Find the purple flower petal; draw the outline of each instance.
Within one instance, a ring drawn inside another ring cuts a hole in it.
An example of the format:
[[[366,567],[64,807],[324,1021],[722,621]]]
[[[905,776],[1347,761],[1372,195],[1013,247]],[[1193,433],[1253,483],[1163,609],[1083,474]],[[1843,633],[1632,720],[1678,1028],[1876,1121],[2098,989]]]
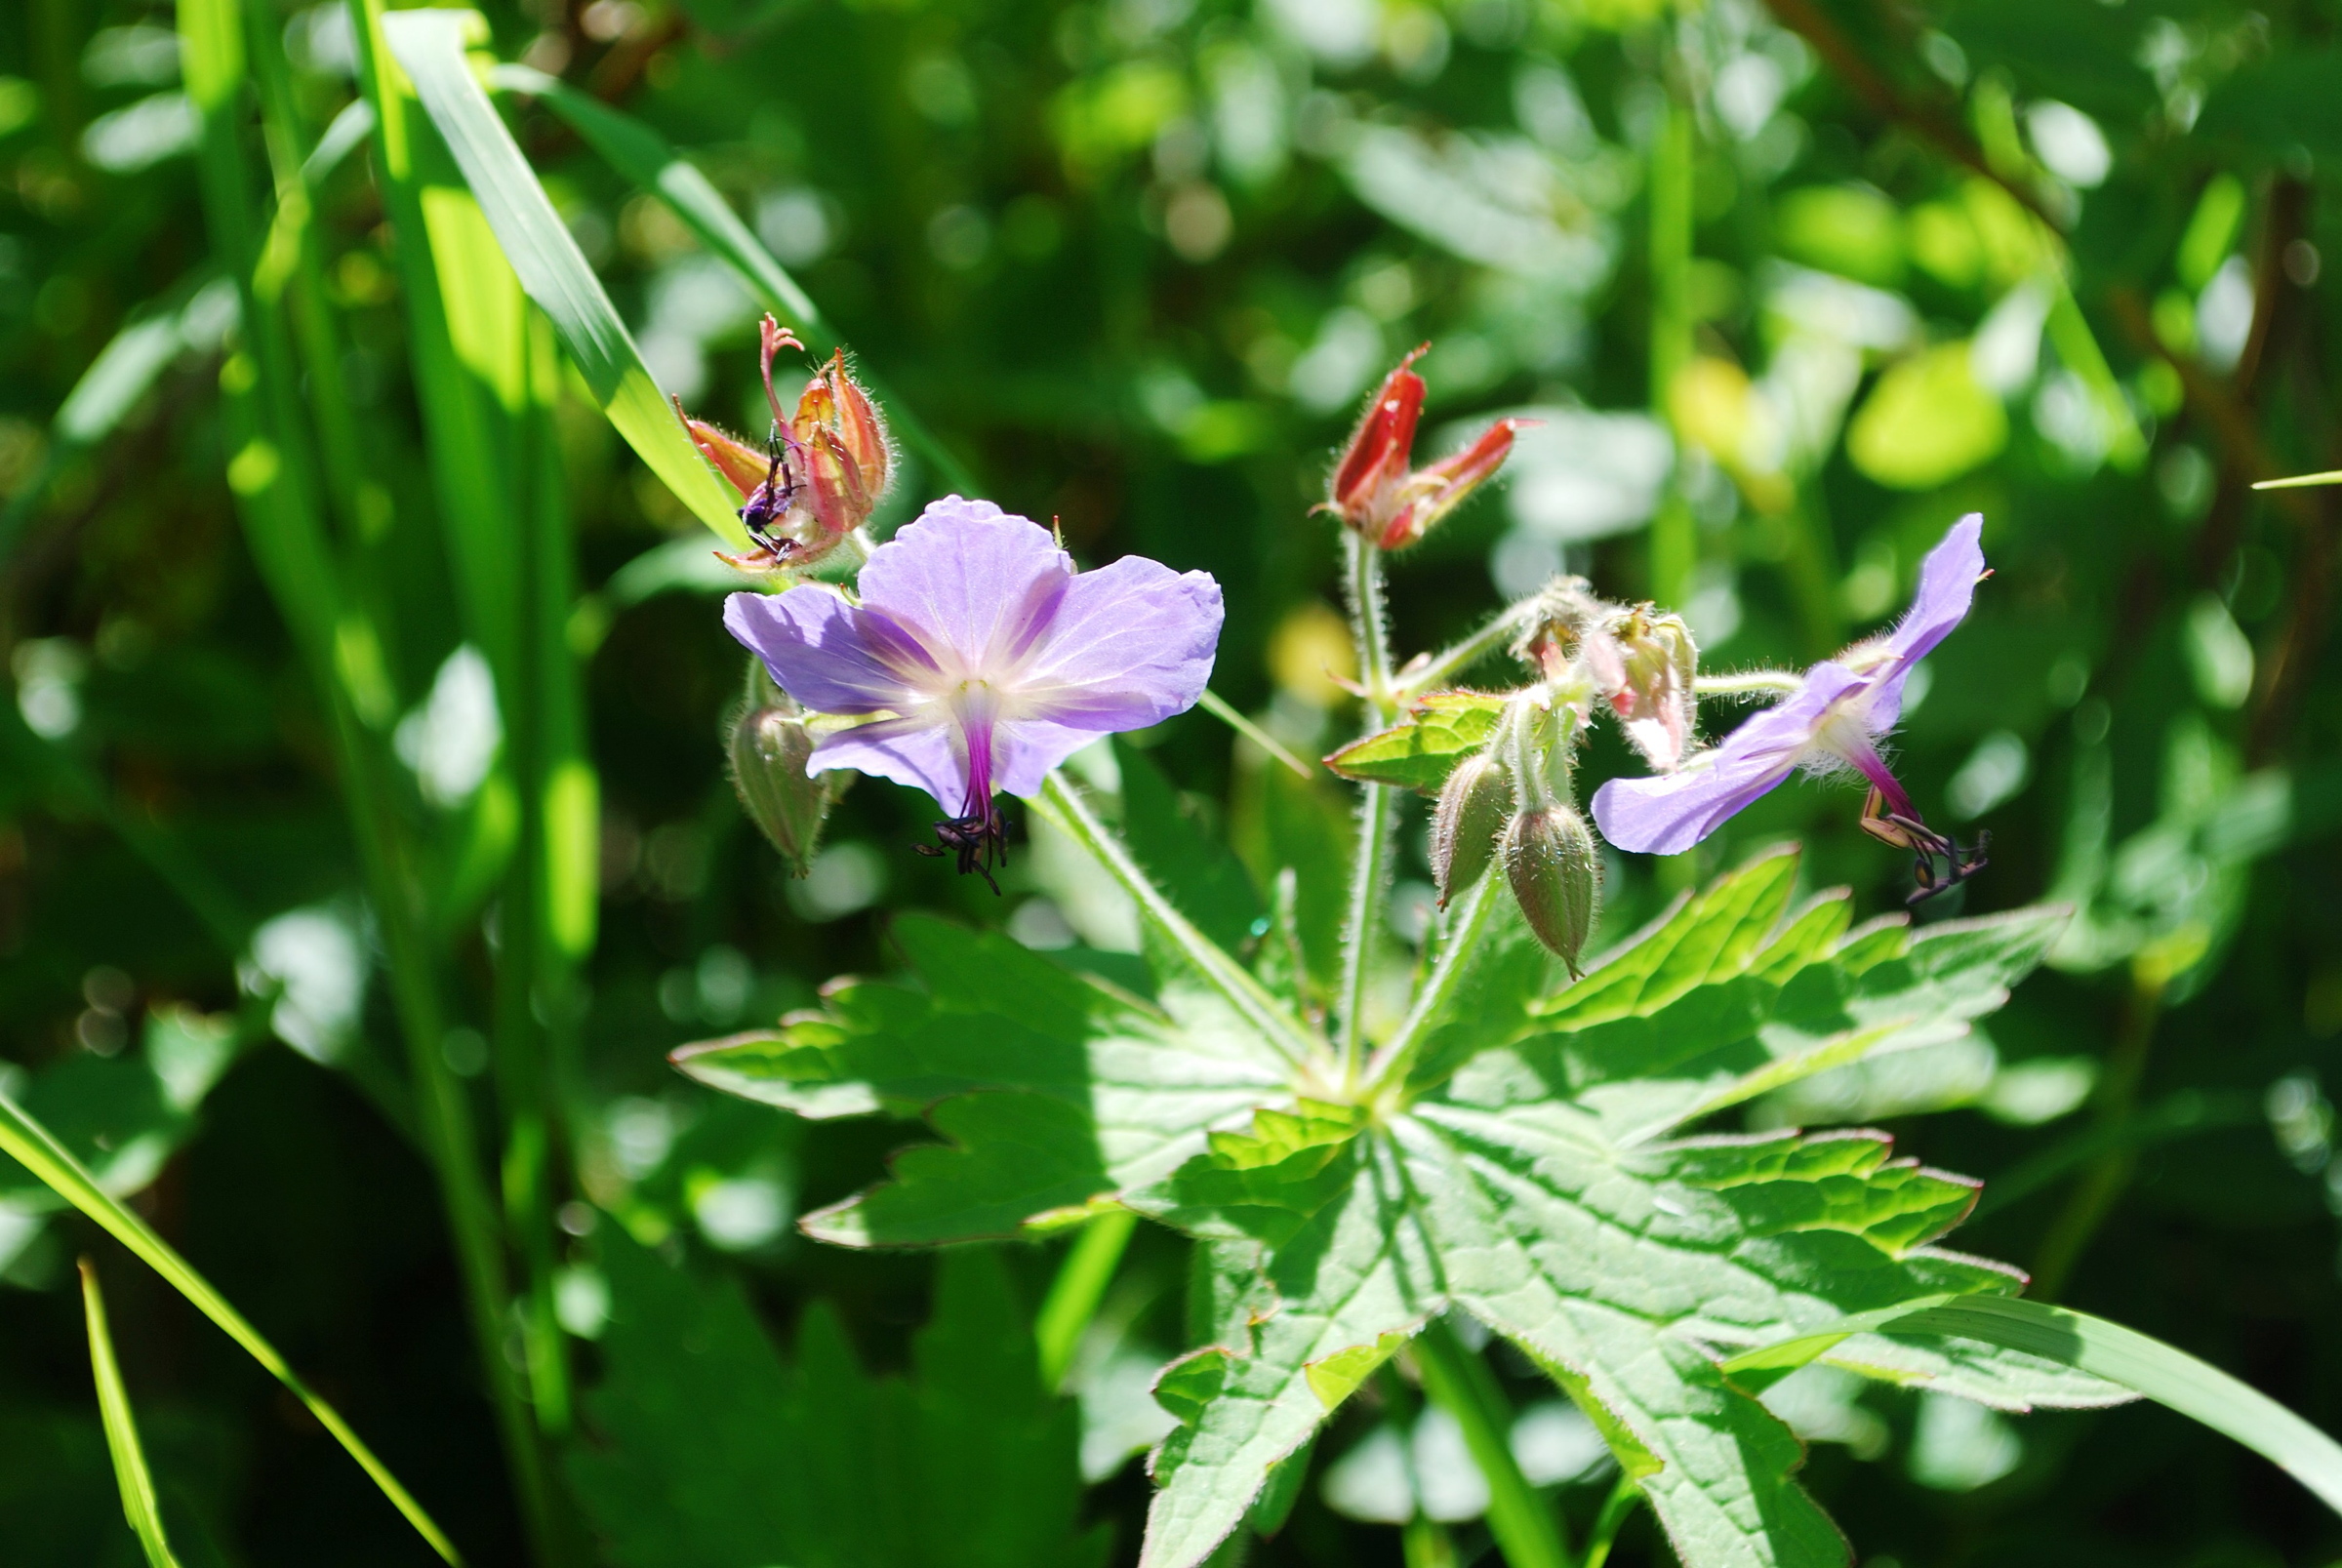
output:
[[[1959,624],[1971,608],[1975,586],[1986,570],[1980,540],[1983,519],[1980,513],[1970,513],[1958,520],[1923,561],[1913,605],[1889,636],[1888,644],[1908,666],[1925,656]]]
[[[1180,575],[1152,560],[1133,556],[1073,579],[1019,675],[1022,712],[1103,733],[1146,727],[1192,706],[1208,684],[1224,616],[1221,590],[1214,579],[1198,571]]]
[[[818,742],[808,764],[808,774],[846,768],[927,791],[948,818],[959,815],[967,788],[967,758],[962,739],[949,717],[939,712],[876,720],[829,735]]]
[[[920,656],[905,648],[900,637],[830,590],[802,584],[777,596],[736,591],[725,600],[724,623],[733,636],[762,659],[776,682],[801,704],[818,711],[850,714],[907,707],[920,700],[907,677]]]
[[[1072,563],[1047,531],[1024,518],[1005,514],[993,503],[953,497],[932,503],[920,516],[873,553],[859,575],[858,587],[865,608],[883,615],[916,638],[948,675],[963,679],[998,668],[1027,651],[1047,626],[1075,573]]]
[[[1827,661],[1809,671],[1802,686],[1783,703],[1749,719],[1716,748],[1674,774],[1607,782],[1595,795],[1592,809],[1603,836],[1618,848],[1638,853],[1676,854],[1693,847],[1732,816],[1790,778],[1835,702],[1863,685],[1865,677]]]

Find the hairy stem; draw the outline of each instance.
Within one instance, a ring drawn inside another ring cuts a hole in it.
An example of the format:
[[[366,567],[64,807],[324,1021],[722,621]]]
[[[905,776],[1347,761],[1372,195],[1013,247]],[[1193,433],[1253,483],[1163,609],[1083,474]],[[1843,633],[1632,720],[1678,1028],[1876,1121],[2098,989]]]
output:
[[[1592,1530],[1580,1568],[1603,1568],[1620,1529],[1642,1495],[1640,1487],[1632,1477],[1622,1474],[1604,1503]]]
[[[1787,694],[1797,691],[1802,685],[1802,677],[1793,672],[1772,670],[1756,670],[1729,674],[1702,675],[1695,677],[1693,688],[1697,694],[1719,696]]]
[[[1379,1052],[1366,1072],[1366,1081],[1377,1084],[1399,1082],[1411,1068],[1433,1027],[1450,1002],[1495,908],[1503,902],[1493,864],[1468,891],[1450,918],[1446,934],[1428,978],[1418,990],[1408,1015],[1395,1035]]]
[[[1343,1083],[1355,1085],[1365,1047],[1365,1011],[1372,971],[1371,959],[1391,874],[1398,810],[1397,791],[1390,785],[1366,784],[1359,808],[1358,830],[1344,934],[1343,968],[1338,996],[1337,1023]],[[1392,675],[1380,548],[1353,533],[1345,533],[1348,594],[1364,693],[1366,734],[1385,728],[1395,720],[1398,704]]]
[[[1436,690],[1477,663],[1508,646],[1536,621],[1539,607],[1534,597],[1511,606],[1473,634],[1437,654],[1412,662],[1399,672],[1395,692],[1402,699]]]
[[[1075,786],[1059,771],[1050,773],[1037,803],[1107,869],[1133,899],[1144,918],[1287,1061],[1299,1066],[1316,1052],[1316,1042],[1239,963],[1207,938],[1165,897],[1111,831],[1099,820]]]
[[[1131,1210],[1112,1208],[1086,1222],[1063,1263],[1036,1318],[1035,1331],[1043,1388],[1054,1391],[1063,1384],[1083,1337],[1096,1314],[1137,1225],[1139,1217]]]
[[[1488,1524],[1510,1568],[1572,1568],[1555,1508],[1530,1486],[1514,1458],[1509,1441],[1511,1407],[1483,1360],[1461,1343],[1443,1320],[1434,1319],[1412,1345],[1428,1400],[1456,1420],[1489,1488]]]

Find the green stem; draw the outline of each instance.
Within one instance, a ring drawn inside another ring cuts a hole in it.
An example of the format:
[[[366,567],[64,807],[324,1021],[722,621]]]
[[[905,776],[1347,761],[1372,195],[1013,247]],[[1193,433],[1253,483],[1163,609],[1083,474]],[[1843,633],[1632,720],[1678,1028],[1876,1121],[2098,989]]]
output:
[[[1622,1474],[1605,1501],[1592,1530],[1580,1568],[1603,1568],[1620,1529],[1642,1495],[1640,1487],[1633,1478]]]
[[[1393,786],[1365,784],[1359,808],[1358,828],[1344,934],[1342,970],[1336,1019],[1344,1086],[1355,1085],[1365,1051],[1365,1017],[1384,900],[1391,880],[1398,812],[1397,792]],[[1346,532],[1347,583],[1353,629],[1364,685],[1365,732],[1370,734],[1388,727],[1396,717],[1398,703],[1392,673],[1380,548],[1356,534]]]
[[[2088,1166],[2041,1241],[2029,1294],[2039,1301],[2053,1301],[2061,1295],[2087,1245],[2127,1186],[2136,1164],[2136,1146],[2117,1142]],[[2162,984],[2138,978],[2128,995],[2119,1032],[2098,1088],[2097,1129],[2111,1136],[2131,1118],[2162,1003]]]
[[[1036,1318],[1035,1329],[1043,1387],[1053,1391],[1062,1386],[1087,1328],[1094,1318],[1139,1221],[1135,1212],[1115,1207],[1098,1215],[1086,1224],[1065,1259]]]
[[[1313,771],[1308,762],[1294,753],[1227,701],[1207,689],[1198,700],[1198,705],[1235,731],[1305,781],[1312,777]]]
[[[1491,915],[1504,900],[1493,865],[1468,890],[1449,920],[1447,932],[1429,975],[1417,992],[1407,1016],[1393,1037],[1381,1048],[1369,1065],[1365,1077],[1372,1085],[1393,1084],[1403,1080],[1453,997],[1476,948]]]
[[[1459,1568],[1459,1560],[1452,1537],[1443,1525],[1419,1513],[1403,1527],[1401,1540],[1404,1568]]]
[[[1534,597],[1511,606],[1473,634],[1439,653],[1411,663],[1399,674],[1395,688],[1402,699],[1436,690],[1481,661],[1506,648],[1536,622],[1540,607]]]
[[[1060,770],[1050,773],[1037,803],[1101,864],[1134,900],[1142,916],[1289,1063],[1302,1067],[1318,1052],[1318,1043],[1249,972],[1199,931],[1162,893]]]
[[[1651,312],[1649,350],[1649,394],[1654,418],[1671,426],[1670,395],[1676,377],[1692,362],[1694,343],[1690,284],[1693,240],[1695,130],[1691,111],[1675,71],[1670,70],[1667,108],[1649,161]],[[1689,600],[1697,566],[1697,529],[1679,483],[1671,483],[1650,529],[1650,580],[1652,596],[1661,606],[1680,610]]]
[[[1444,1321],[1435,1318],[1412,1345],[1428,1400],[1456,1420],[1490,1490],[1487,1520],[1510,1568],[1571,1568],[1556,1509],[1530,1486],[1514,1458],[1509,1444],[1510,1406],[1483,1359],[1464,1347]]]
[[[1802,686],[1802,677],[1793,672],[1770,670],[1756,670],[1729,674],[1702,675],[1695,678],[1693,690],[1702,696],[1785,695],[1797,691]]]

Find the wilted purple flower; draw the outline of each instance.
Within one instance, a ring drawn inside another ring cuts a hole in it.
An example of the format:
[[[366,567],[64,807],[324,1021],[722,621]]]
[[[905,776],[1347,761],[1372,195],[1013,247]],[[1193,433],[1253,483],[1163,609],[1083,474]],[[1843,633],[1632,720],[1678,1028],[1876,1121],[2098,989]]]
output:
[[[1892,631],[1811,667],[1798,689],[1778,705],[1750,719],[1711,751],[1688,758],[1679,772],[1650,778],[1611,781],[1596,792],[1592,807],[1603,836],[1621,849],[1659,855],[1685,851],[1803,767],[1817,772],[1857,771],[1877,789],[1887,812],[1916,825],[1919,815],[1877,749],[1877,743],[1900,717],[1903,687],[1912,667],[1957,627],[1970,608],[1974,586],[1986,571],[1980,545],[1981,514],[1970,514],[1958,520],[1923,563],[1913,607]]]
[[[1081,575],[1047,531],[986,501],[939,500],[872,555],[859,574],[859,605],[829,587],[804,583],[776,596],[737,592],[726,601],[725,624],[796,702],[821,713],[886,715],[823,737],[806,764],[808,773],[849,768],[927,790],[948,815],[936,829],[964,870],[988,870],[1003,835],[992,790],[1031,795],[1051,769],[1098,736],[1148,727],[1194,704],[1208,681],[1224,615],[1220,587],[1207,573],[1180,573],[1136,555]]]

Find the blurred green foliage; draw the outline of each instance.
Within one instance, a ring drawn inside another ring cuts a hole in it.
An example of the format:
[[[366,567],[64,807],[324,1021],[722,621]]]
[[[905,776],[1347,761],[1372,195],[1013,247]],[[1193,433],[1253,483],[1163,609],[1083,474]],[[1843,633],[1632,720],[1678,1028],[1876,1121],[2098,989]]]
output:
[[[1054,519],[1085,562],[1136,551],[1219,577],[1231,615],[1215,687],[1289,745],[1316,753],[1351,739],[1331,528],[1306,515],[1357,399],[1402,351],[1427,339],[1434,440],[1497,413],[1530,413],[1508,481],[1397,563],[1398,641],[1433,647],[1565,566],[1622,595],[1678,589],[1711,668],[1803,662],[1876,628],[1904,602],[1918,557],[1958,513],[1981,508],[1995,573],[1975,617],[1914,683],[1898,765],[1931,817],[1995,835],[1964,912],[2071,902],[2054,960],[1981,1034],[1801,1084],[1753,1123],[1879,1122],[1929,1162],[1985,1178],[1965,1245],[2033,1268],[2039,1293],[2122,1317],[2342,1427],[2342,1170],[2323,1072],[2342,1072],[2342,674],[2333,646],[2336,490],[2255,494],[2252,480],[2342,464],[2327,249],[2342,255],[2342,11],[2229,0],[558,0],[488,8],[492,50],[625,110],[678,146],[988,497]],[[723,778],[720,722],[741,684],[712,595],[728,585],[690,515],[534,334],[515,399],[480,425],[506,495],[545,527],[497,578],[464,545],[433,471],[449,450],[395,190],[359,101],[357,37],[336,5],[244,0],[256,87],[206,121],[166,6],[30,0],[0,15],[0,1083],[139,1206],[366,1434],[475,1562],[517,1561],[531,1530],[552,1556],[755,1567],[785,1548],[717,1537],[661,1556],[662,1460],[728,1431],[784,1467],[839,1414],[725,1405],[834,1377],[877,1422],[869,1465],[918,1474],[948,1437],[1032,1503],[983,1542],[1001,1560],[1134,1558],[1148,1485],[1129,1458],[1165,1425],[1146,1379],[1188,1343],[1184,1243],[1143,1229],[1076,1360],[1079,1476],[1068,1407],[1022,1404],[1024,1327],[1063,1247],[1018,1245],[991,1262],[845,1254],[794,1234],[796,1217],[880,1176],[897,1134],[859,1122],[800,1126],[676,1077],[660,1050],[808,1005],[828,978],[896,968],[885,911],[939,909],[1144,987],[1128,915],[1046,837],[1018,854],[997,901],[909,851],[926,802],[866,781],[843,800],[811,877],[783,876]],[[396,1515],[297,1406],[152,1277],[16,1171],[0,1172],[0,1550],[13,1563],[134,1562],[91,1392],[73,1254],[106,1268],[113,1326],[174,1546],[188,1562],[424,1561]],[[1812,1383],[1782,1408],[1814,1444],[1805,1478],[1871,1562],[2278,1564],[2342,1551],[2334,1521],[2264,1463],[2147,1408],[2007,1421],[1933,1398]],[[311,158],[298,409],[315,422],[341,604],[334,685],[238,519],[281,459],[248,440],[251,321],[239,322],[234,252],[206,207],[198,142],[208,122],[267,193]],[[630,184],[545,105],[499,94],[507,121],[666,390],[752,434],[763,422],[751,294],[656,196]],[[1160,788],[1195,834],[1136,848],[1240,921],[1273,902],[1275,866],[1333,854],[1349,829],[1338,801],[1247,750],[1202,713],[1136,738],[1122,788]],[[1256,1563],[1397,1561],[1388,1471],[1467,1557],[1487,1546],[1451,1437],[1393,1387],[1329,1432]],[[1775,793],[1681,866],[1618,864],[1597,949],[1689,881],[1791,835],[1812,884],[1894,907],[1905,867],[1855,829],[1849,793],[1800,785]],[[459,1095],[520,1306],[468,1319],[434,1175],[430,1079]],[[1607,1482],[1530,1367],[1494,1361],[1580,1540]],[[557,1519],[536,1526],[502,1471],[486,1333],[550,1452]],[[336,702],[370,734],[415,909],[384,906],[346,804],[364,794]],[[599,933],[519,864],[565,824],[590,827]],[[930,1347],[1005,1336],[998,1394],[938,1384]],[[397,937],[421,931],[441,1037],[417,1047]],[[1421,937],[1427,866],[1408,828],[1393,960]],[[888,522],[942,492],[915,446]],[[949,1437],[968,1407],[1022,1424],[1015,1442]],[[1628,1524],[1616,1560],[1664,1560],[1645,1521]]]

